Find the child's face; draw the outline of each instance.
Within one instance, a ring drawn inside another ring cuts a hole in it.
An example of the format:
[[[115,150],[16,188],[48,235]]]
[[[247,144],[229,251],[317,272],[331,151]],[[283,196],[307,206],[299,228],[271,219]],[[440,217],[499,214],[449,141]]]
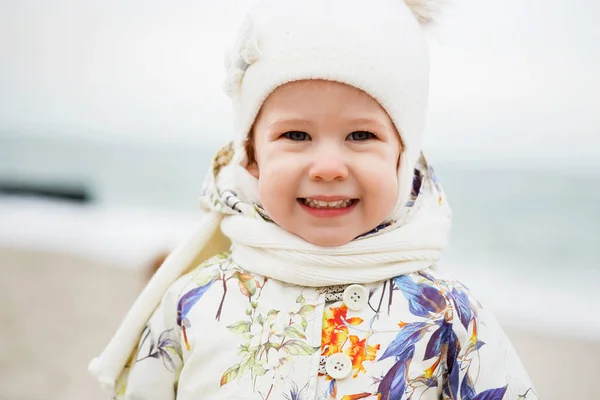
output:
[[[267,214],[284,229],[316,245],[329,247],[342,245],[376,227],[391,213],[397,201],[398,189],[397,169],[402,146],[397,131],[384,109],[368,94],[348,85],[320,80],[307,80],[285,84],[274,91],[265,102],[255,123],[253,132],[254,160],[247,168],[258,180],[259,198]],[[327,202],[319,205],[314,200]]]

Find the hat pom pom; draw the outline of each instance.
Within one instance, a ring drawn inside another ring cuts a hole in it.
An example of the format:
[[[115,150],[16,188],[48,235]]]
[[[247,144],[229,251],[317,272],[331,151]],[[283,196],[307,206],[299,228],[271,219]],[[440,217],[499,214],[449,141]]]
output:
[[[260,56],[259,50],[255,44],[255,43],[251,42],[247,42],[244,47],[244,48],[241,49],[240,54],[241,58],[245,61],[246,64],[250,65],[259,60]]]
[[[239,90],[245,71],[238,68],[233,67],[228,70],[226,78],[223,87],[225,94],[230,97],[234,97]]]
[[[434,18],[438,11],[441,0],[404,0],[404,1],[416,18],[421,25],[428,25],[434,22]]]
[[[239,90],[245,73],[249,66],[259,60],[261,55],[252,25],[251,16],[247,16],[238,34],[238,38],[236,44],[232,50],[226,54],[225,62],[226,70],[226,78],[224,86],[225,93],[230,97],[234,97]]]

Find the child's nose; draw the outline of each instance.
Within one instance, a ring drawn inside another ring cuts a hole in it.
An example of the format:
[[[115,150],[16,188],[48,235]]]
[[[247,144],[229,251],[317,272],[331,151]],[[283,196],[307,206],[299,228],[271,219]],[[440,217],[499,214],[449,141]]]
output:
[[[312,164],[309,173],[310,178],[316,180],[330,181],[347,179],[348,173],[348,168],[341,154],[330,150],[328,151],[319,151],[314,155]]]

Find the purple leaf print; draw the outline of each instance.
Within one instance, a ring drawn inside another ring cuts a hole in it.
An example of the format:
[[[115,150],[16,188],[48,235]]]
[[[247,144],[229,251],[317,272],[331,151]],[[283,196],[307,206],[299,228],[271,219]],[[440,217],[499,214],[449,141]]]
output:
[[[451,325],[444,322],[432,335],[427,345],[424,358],[424,361],[441,355],[442,344],[446,341],[451,329]]]
[[[304,394],[305,390],[308,390],[308,382],[301,388],[299,389],[297,384],[294,382],[292,382],[290,391],[289,395],[286,393],[283,394],[283,397],[287,400],[301,400],[305,398]]]
[[[178,363],[181,359],[181,347],[178,342],[170,337],[172,329],[162,332],[158,339],[157,348],[164,365],[169,371],[174,372],[177,368]]]
[[[393,341],[389,345],[384,353],[379,360],[380,361],[393,356],[399,357],[410,347],[417,343],[424,335],[427,331],[427,329],[430,325],[423,322],[417,322],[415,323],[410,323],[404,326]]]
[[[414,171],[412,190],[411,188],[411,195],[405,205],[407,207],[412,207],[414,204],[420,192],[422,184],[422,176],[421,172],[416,169]]]
[[[140,362],[149,359],[161,359],[166,369],[171,372],[175,372],[182,359],[182,353],[180,344],[175,339],[171,338],[171,333],[173,329],[166,330],[161,333],[157,342],[155,343],[150,327],[146,326],[144,335],[139,347],[135,362]],[[137,358],[140,351],[148,339],[150,340],[148,353],[145,357]]]
[[[453,288],[450,296],[454,301],[456,308],[457,313],[463,326],[468,330],[469,324],[473,317],[473,312],[471,308],[471,304],[468,297],[466,293],[457,290]]]
[[[420,271],[416,273],[418,274],[418,275],[423,277],[427,279],[433,283],[435,280],[430,274],[424,271]]]
[[[476,392],[473,387],[470,377],[469,377],[467,373],[464,378],[460,388],[460,392],[462,400],[473,400],[473,399],[476,394]]]
[[[177,314],[177,322],[178,326],[183,327],[188,327],[191,325],[187,319],[187,315],[188,313],[196,303],[210,287],[214,283],[214,279],[204,285],[191,290],[181,297],[178,303]]]
[[[438,380],[436,376],[430,377],[427,378],[424,374],[415,378],[411,379],[411,383],[414,385],[416,383],[420,383],[429,388],[437,387],[438,385]]]
[[[490,389],[480,393],[473,398],[473,400],[502,400],[507,389],[507,386],[495,389]]]
[[[187,314],[203,295],[211,286],[214,283],[215,279],[213,279],[204,285],[191,290],[181,297],[178,303],[177,312],[177,323],[181,330],[184,338],[184,342],[188,351],[191,349],[188,339],[186,329],[192,326],[187,318]]]
[[[406,387],[406,374],[407,366],[413,358],[415,347],[410,345],[403,353],[399,355],[398,360],[390,370],[386,374],[380,382],[378,389],[379,399],[382,400],[393,400],[400,399],[403,397]]]
[[[328,388],[327,389],[325,400],[336,400],[337,398],[337,393],[338,391],[337,386],[337,382],[334,378],[330,383]]]
[[[460,343],[456,333],[452,330],[450,330],[444,341],[447,346],[447,358],[448,380],[445,389],[446,396],[456,400],[459,386],[459,379],[460,365],[458,362],[458,356],[461,349]]]
[[[451,369],[453,368],[458,359],[458,356],[461,350],[460,342],[456,334],[453,330],[449,330],[449,333],[445,339],[445,341],[448,345],[447,353],[447,360],[448,368]]]
[[[446,307],[446,303],[444,298],[440,293],[438,289],[426,284],[416,284],[410,277],[403,275],[394,278],[394,281],[397,287],[401,289],[405,297],[409,302],[409,309],[414,315],[422,317],[428,317],[433,313],[441,313]]]

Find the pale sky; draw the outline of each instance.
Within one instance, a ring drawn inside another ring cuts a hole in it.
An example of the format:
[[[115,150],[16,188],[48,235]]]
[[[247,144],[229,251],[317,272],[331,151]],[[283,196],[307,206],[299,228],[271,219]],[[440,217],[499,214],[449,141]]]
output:
[[[222,90],[224,50],[231,42],[248,0],[177,0],[110,0],[100,1],[78,0],[0,0],[0,134],[11,131],[40,134],[51,132],[79,135],[104,135],[165,140],[222,142],[229,138],[229,101]],[[432,69],[430,107],[426,149],[431,153],[450,158],[478,158],[497,157],[508,153],[515,157],[583,159],[600,159],[600,2],[593,0],[448,0],[438,23],[430,32]]]

